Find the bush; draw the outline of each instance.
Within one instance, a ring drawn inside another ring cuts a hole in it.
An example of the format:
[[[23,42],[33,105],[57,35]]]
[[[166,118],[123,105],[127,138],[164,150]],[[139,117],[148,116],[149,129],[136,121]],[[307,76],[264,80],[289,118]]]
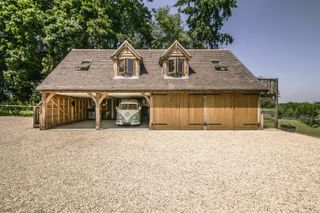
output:
[[[290,102],[288,103],[279,105],[279,117],[282,118],[291,118],[299,120],[304,123],[311,127],[316,127],[320,126],[319,113],[320,115],[320,105],[317,103],[294,103]]]

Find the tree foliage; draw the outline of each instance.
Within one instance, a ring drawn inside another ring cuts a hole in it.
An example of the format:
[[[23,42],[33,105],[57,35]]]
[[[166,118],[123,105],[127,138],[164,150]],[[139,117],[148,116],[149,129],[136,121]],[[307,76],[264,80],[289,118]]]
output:
[[[180,13],[176,14],[170,14],[170,9],[172,9],[168,6],[164,6],[166,7],[161,7],[153,10],[154,17],[153,24],[153,35],[154,39],[152,43],[152,47],[155,48],[166,48],[170,46],[175,40],[178,40],[183,46],[188,47],[191,41],[190,40],[184,28]]]
[[[28,0],[20,0],[18,1],[5,1],[0,4],[0,17],[1,27],[3,27],[3,31],[1,34],[1,54],[5,57],[1,60],[4,60],[5,66],[4,79],[11,93],[23,100],[27,100],[32,94],[37,83],[42,79],[42,75],[38,72],[42,70],[42,59],[44,55],[42,36],[44,36],[43,32],[44,20],[45,15],[33,2]]]
[[[189,29],[188,33],[192,41],[192,46],[196,48],[218,48],[222,44],[229,44],[233,42],[232,36],[226,33],[222,33],[221,29],[224,23],[232,14],[232,9],[237,7],[236,0],[178,0],[176,5],[182,13],[187,14],[187,24],[190,30]]]
[[[265,109],[271,109],[275,107],[275,105],[271,99],[270,101],[270,98],[265,97],[261,97],[261,107]]]
[[[136,47],[147,47],[151,45],[152,37],[151,14],[141,0],[55,0],[51,1],[41,0],[10,0],[0,2],[0,24],[1,28],[0,39],[0,63],[0,79],[3,80],[8,91],[13,97],[23,101],[29,100],[34,92],[35,88],[38,84],[59,62],[67,53],[72,48],[115,48],[118,44],[127,39]],[[5,97],[1,95],[1,100]]]
[[[115,48],[126,39],[137,48],[167,48],[174,40],[178,40],[187,47],[202,47],[208,43],[210,47],[215,47],[219,44],[232,42],[232,38],[228,35],[219,33],[223,22],[231,15],[231,10],[235,5],[234,1],[211,0],[213,1],[177,1],[177,5],[184,14],[188,15],[187,24],[189,29],[184,26],[180,13],[171,15],[169,7],[160,8],[150,12],[142,0],[12,0],[0,1],[0,101],[10,98],[22,101],[33,100],[37,95],[35,88],[72,48]],[[208,15],[207,19],[203,18]]]

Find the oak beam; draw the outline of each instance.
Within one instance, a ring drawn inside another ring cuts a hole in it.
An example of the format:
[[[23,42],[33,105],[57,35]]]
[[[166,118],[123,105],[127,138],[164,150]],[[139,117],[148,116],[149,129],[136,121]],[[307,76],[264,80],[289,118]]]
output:
[[[46,117],[47,111],[46,112],[47,106],[47,102],[46,100],[47,94],[48,93],[44,92],[42,94],[42,103],[41,107],[40,120],[40,130],[45,130],[46,128],[46,119],[47,115]]]
[[[206,94],[204,95],[203,96],[203,100],[204,98],[203,103],[204,104],[203,107],[204,107],[203,114],[203,123],[204,121],[203,129],[206,130],[208,129],[208,123],[207,125],[208,121],[208,98]]]
[[[96,99],[95,101],[96,97],[93,93],[89,92],[87,92],[88,96],[90,96],[93,100],[95,103]]]
[[[263,126],[261,125],[263,125],[261,121],[261,95],[259,95],[258,102],[257,112],[257,116],[258,122],[260,129],[263,129]]]
[[[47,113],[47,106],[49,102],[56,93],[52,92],[52,93],[43,92],[42,95],[42,102],[40,118],[40,130],[43,130],[48,128]]]
[[[99,130],[100,129],[101,119],[100,112],[101,108],[101,104],[104,99],[108,96],[108,93],[96,93],[95,95],[92,93],[88,92],[87,94],[92,98],[95,104],[95,108],[96,122],[95,120],[96,125],[94,126],[96,126],[96,130]]]
[[[48,97],[46,99],[46,103],[48,103],[56,93],[50,93]]]
[[[276,78],[275,81],[276,92],[275,97],[275,108],[274,121],[275,119],[274,126],[275,128],[279,128],[278,125],[278,111],[279,99],[278,101],[279,93],[278,82],[278,78]]]
[[[150,107],[151,101],[149,97],[147,97],[149,96],[144,93],[140,93],[147,101]]]
[[[99,130],[100,128],[101,122],[100,109],[101,111],[100,98],[101,94],[97,93],[96,92],[95,99],[95,107],[96,123],[96,130]]]
[[[153,99],[151,94],[150,97],[149,102],[150,100],[149,107],[149,129],[152,129],[153,119]]]

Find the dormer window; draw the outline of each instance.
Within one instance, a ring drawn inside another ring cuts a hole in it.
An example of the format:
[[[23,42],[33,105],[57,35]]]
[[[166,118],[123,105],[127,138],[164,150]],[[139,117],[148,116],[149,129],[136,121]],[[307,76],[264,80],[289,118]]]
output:
[[[188,78],[189,70],[189,60],[191,59],[191,55],[186,51],[178,41],[175,41],[167,50],[167,51],[162,54],[159,62],[163,69],[163,74],[165,78],[177,78],[175,79],[184,78],[182,79]]]
[[[118,79],[127,78],[131,79],[139,78],[140,72],[140,65],[142,62],[142,58],[126,40],[113,54],[111,57],[114,63],[114,78]]]
[[[185,76],[187,72],[186,71],[185,59],[181,58],[169,58],[166,63],[167,63],[166,69],[167,73],[166,74],[171,76],[174,77],[181,77]]]
[[[120,59],[117,61],[118,69],[117,74],[120,75],[124,76],[131,77],[135,74],[135,69],[136,61],[134,59],[126,58],[124,59]]]

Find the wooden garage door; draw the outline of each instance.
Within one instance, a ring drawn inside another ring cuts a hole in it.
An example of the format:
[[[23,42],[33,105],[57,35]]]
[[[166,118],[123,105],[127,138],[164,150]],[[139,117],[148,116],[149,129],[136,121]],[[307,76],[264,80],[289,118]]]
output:
[[[178,95],[169,95],[163,94],[165,95],[153,95],[152,99],[153,101],[153,128],[156,129],[179,129],[179,99]]]
[[[170,94],[166,95],[153,95],[153,128],[156,129],[203,129],[203,95],[198,95],[176,94]]]
[[[233,114],[234,116],[233,107],[233,94],[228,95],[230,94],[224,95],[226,94],[222,95],[208,95],[207,98],[207,125],[208,129],[233,129],[234,127]]]
[[[258,129],[259,125],[258,124],[258,104],[259,96],[257,95],[245,95],[236,94],[234,98],[235,104],[235,108],[234,112],[235,116],[234,115],[235,123],[235,128],[238,129]]]
[[[203,95],[188,94],[169,94],[167,95],[153,95],[153,120],[152,128],[157,129],[202,129],[205,122],[207,123],[207,129],[258,129],[258,103],[259,95],[238,95],[231,94],[211,95],[207,95],[205,104],[204,97]],[[205,106],[205,105],[208,107],[204,111]]]
[[[179,107],[180,125],[180,129],[203,129],[204,119],[204,107],[203,109],[204,103],[204,99],[202,94],[200,95],[195,94],[197,95],[189,94],[191,95],[179,95]]]

